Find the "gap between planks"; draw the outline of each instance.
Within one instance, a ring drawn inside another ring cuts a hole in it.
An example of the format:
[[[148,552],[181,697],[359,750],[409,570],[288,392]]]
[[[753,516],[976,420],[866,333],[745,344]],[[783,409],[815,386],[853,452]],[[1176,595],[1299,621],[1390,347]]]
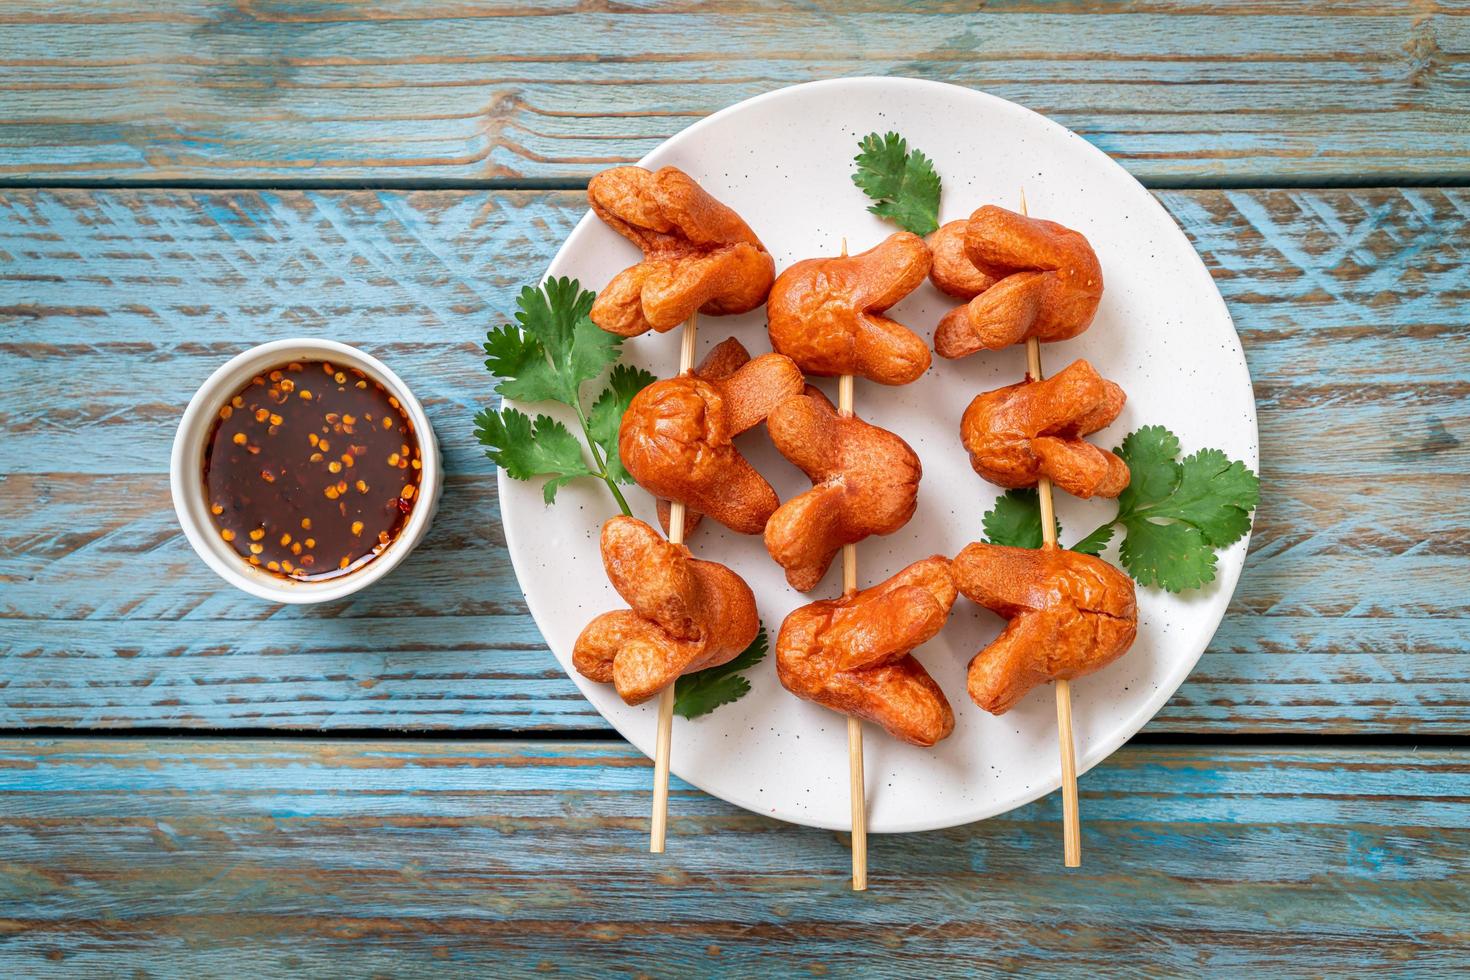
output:
[[[0,742],[73,739],[98,740],[190,740],[307,742],[311,741],[352,742],[450,743],[557,742],[625,742],[615,730],[603,728],[575,729],[388,729],[366,728],[309,729],[161,727],[110,728],[31,727],[0,727]],[[1342,734],[1286,736],[1269,733],[1237,733],[1233,734],[1140,732],[1121,746],[1227,748],[1255,747],[1266,750],[1470,749],[1470,735]]]

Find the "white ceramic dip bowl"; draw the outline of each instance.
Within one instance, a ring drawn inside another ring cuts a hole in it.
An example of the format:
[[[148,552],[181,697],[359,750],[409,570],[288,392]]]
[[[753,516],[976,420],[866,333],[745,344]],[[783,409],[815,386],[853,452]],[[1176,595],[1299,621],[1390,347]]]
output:
[[[208,566],[229,583],[250,594],[272,602],[300,604],[332,601],[359,591],[390,573],[422,540],[437,509],[443,478],[437,438],[420,402],[398,376],[377,359],[353,347],[333,341],[314,339],[287,339],[263,344],[240,353],[212,373],[192,398],[180,422],[172,449],[170,489],[176,513],[189,543]],[[324,361],[360,370],[396,398],[413,427],[419,443],[421,467],[418,497],[402,529],[380,554],[344,575],[318,580],[296,580],[250,565],[221,537],[210,514],[203,476],[205,449],[220,408],[254,377],[291,362]]]

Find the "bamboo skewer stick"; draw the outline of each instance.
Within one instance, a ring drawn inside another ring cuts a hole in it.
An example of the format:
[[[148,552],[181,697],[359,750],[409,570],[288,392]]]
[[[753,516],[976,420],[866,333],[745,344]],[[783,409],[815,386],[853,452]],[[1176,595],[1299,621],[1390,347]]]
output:
[[[851,715],[847,715],[850,782],[852,873],[852,890],[863,891],[867,889],[867,859],[865,781],[862,721]],[[852,596],[857,590],[856,544],[845,544],[842,549],[843,597]],[[840,375],[838,407],[839,414],[848,418],[853,414],[854,394],[854,375]],[[842,243],[842,257],[849,255],[845,237]]]
[[[669,770],[672,735],[672,723],[676,682],[671,682],[660,692],[658,707],[654,782],[650,832],[650,853],[664,853],[667,821]],[[697,310],[685,323],[681,343],[679,375],[687,374],[693,368],[697,341],[698,315]],[[670,505],[668,540],[675,545],[683,544],[686,509],[684,502],[674,501]]]
[[[1055,692],[1062,785],[1064,828],[1064,865],[1070,869],[1081,865],[1080,821],[1070,687],[1070,681],[1058,678],[1055,682]],[[1049,478],[1041,476],[1037,485],[1044,545],[1053,548],[1057,547],[1056,528],[1052,483]],[[1040,341],[1033,336],[1026,340],[1027,371],[1032,380],[1038,382],[1044,380],[1040,356]],[[1021,214],[1028,214],[1023,190],[1021,196]]]
[[[653,802],[650,835],[650,853],[664,853],[667,818],[668,787],[675,685],[671,683],[659,695]]]
[[[850,779],[852,873],[852,890],[862,891],[867,889],[867,858],[864,761],[862,721],[849,714],[847,720]],[[857,590],[856,544],[845,544],[842,550],[844,596],[852,596]],[[853,415],[853,375],[842,375],[839,379],[839,413],[844,416]]]
[[[1070,688],[1070,682],[1065,679],[1056,679],[1055,690],[1059,746],[1061,763],[1064,825],[1064,862],[1066,867],[1080,867],[1081,858],[1080,822]],[[1044,544],[1049,547],[1057,547],[1054,505],[1051,480],[1043,476],[1038,481],[1037,486]],[[1028,373],[1034,381],[1043,381],[1038,340],[1033,336],[1026,341]]]

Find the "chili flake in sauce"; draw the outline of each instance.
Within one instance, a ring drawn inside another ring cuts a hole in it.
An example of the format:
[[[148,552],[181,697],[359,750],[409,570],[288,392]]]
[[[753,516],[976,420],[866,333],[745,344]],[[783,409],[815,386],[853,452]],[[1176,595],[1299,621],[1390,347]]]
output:
[[[300,580],[323,579],[346,574],[370,562],[398,536],[417,501],[422,467],[418,440],[412,424],[396,398],[359,370],[322,361],[291,362],[254,378],[220,408],[205,451],[203,474],[206,495],[217,532],[246,562],[272,573]]]

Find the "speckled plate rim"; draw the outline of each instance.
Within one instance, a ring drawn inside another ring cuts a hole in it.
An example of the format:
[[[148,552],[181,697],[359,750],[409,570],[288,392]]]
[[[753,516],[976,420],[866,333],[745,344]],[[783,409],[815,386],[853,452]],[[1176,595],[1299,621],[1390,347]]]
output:
[[[1016,114],[1020,123],[1072,138],[1097,167],[1109,169],[1128,181],[1166,221],[1177,241],[1193,258],[1191,272],[1199,281],[1194,290],[1214,307],[1213,312],[1230,327],[1231,352],[1239,362],[1240,382],[1250,391],[1251,383],[1242,348],[1229,311],[1206,266],[1175,220],[1141,183],[1105,153],[1061,125],[1028,108],[984,92],[952,84],[921,79],[861,76],[809,82],[777,89],[726,107],[677,133],[641,159],[638,165],[656,167],[671,148],[736,115],[783,99],[806,98],[814,93],[876,98],[886,89],[907,89],[913,94],[960,92],[991,113]],[[1079,776],[1106,759],[1153,718],[1193,670],[1219,623],[1239,581],[1250,539],[1249,530],[1243,539],[1220,553],[1214,588],[1221,594],[1220,613],[1204,642],[1189,656],[1178,656],[1154,692],[1105,737],[1095,741],[1077,761]],[[1008,812],[1046,796],[1060,788],[1060,776],[1041,780],[1024,791],[993,799],[961,819],[922,817],[883,822],[870,820],[868,831],[874,834],[921,832],[959,826]],[[670,772],[696,788],[749,811],[796,824],[831,830],[848,830],[846,822],[815,819],[806,814],[776,812],[764,801],[715,784],[706,774],[683,766],[676,750]],[[598,711],[626,739],[651,759],[655,732],[652,725],[636,715],[621,722]],[[598,219],[589,210],[577,223],[548,267],[546,276],[570,274],[561,267]],[[522,590],[527,580],[523,543],[514,522],[501,510],[508,552]],[[569,677],[596,708],[593,691],[603,686],[582,677],[570,665],[570,652],[552,651]],[[1246,464],[1258,470],[1258,425],[1252,397],[1248,420],[1251,450],[1243,454]],[[524,592],[528,607],[543,637],[551,614],[530,591]],[[497,490],[504,501],[510,481],[502,469],[497,472]]]

